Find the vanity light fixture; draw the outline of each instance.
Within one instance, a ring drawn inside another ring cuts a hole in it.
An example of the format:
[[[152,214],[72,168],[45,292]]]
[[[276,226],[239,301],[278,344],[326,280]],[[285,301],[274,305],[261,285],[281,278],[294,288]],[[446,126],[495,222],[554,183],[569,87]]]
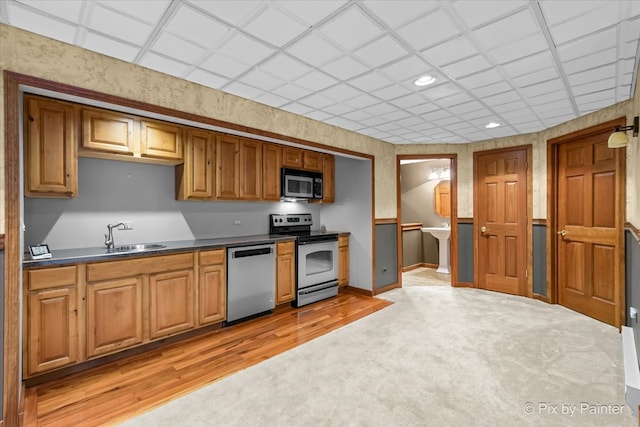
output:
[[[489,129],[496,128],[500,126],[501,126],[501,124],[496,122],[491,122],[487,124],[486,123],[485,128]]]
[[[450,169],[446,167],[442,168],[433,168],[428,178],[429,180],[440,179],[450,179]]]
[[[627,126],[616,126],[614,132],[609,136],[608,141],[608,148],[620,148],[628,146],[628,140],[627,131],[632,130],[633,132],[633,137],[637,137],[639,129],[639,118],[637,115],[633,120],[633,125]]]
[[[418,79],[414,81],[414,85],[417,86],[422,87],[427,86],[433,84],[436,80],[436,78],[432,76],[428,75],[425,75],[418,78]]]

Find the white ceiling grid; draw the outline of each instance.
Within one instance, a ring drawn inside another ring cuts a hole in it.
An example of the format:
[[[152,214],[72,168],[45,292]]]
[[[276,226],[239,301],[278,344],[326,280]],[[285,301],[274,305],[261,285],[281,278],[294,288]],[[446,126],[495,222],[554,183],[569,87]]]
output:
[[[245,0],[241,1],[211,0],[0,0],[0,22],[21,28],[256,101],[394,143],[461,143],[541,130],[631,97],[638,66],[640,23],[640,0],[491,0],[428,1],[396,0]],[[437,77],[434,85],[416,88],[412,82],[424,73]],[[498,122],[502,126],[486,130],[486,123]]]

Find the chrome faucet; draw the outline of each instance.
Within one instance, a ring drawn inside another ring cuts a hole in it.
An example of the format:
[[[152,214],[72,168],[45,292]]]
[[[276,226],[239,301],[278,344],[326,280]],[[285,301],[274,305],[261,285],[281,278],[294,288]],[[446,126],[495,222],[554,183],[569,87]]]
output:
[[[107,224],[108,234],[105,234],[105,246],[106,244],[108,250],[112,250],[114,248],[113,229],[114,228],[118,228],[116,227],[122,226],[126,228],[126,224],[122,222],[115,224]]]

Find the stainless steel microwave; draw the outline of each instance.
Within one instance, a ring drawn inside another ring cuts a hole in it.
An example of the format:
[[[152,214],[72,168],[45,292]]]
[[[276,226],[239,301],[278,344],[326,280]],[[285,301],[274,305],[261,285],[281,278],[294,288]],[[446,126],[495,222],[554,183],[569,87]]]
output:
[[[318,172],[305,171],[296,169],[281,168],[281,197],[285,199],[322,199],[323,195],[323,180],[322,173]]]

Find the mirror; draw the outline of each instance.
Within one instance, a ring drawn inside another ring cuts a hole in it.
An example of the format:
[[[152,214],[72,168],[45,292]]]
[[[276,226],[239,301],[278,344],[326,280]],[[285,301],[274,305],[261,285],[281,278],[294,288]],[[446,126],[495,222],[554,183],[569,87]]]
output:
[[[450,217],[450,207],[451,203],[450,194],[450,181],[444,180],[438,183],[435,187],[434,192],[434,209],[437,214],[442,217]]]

